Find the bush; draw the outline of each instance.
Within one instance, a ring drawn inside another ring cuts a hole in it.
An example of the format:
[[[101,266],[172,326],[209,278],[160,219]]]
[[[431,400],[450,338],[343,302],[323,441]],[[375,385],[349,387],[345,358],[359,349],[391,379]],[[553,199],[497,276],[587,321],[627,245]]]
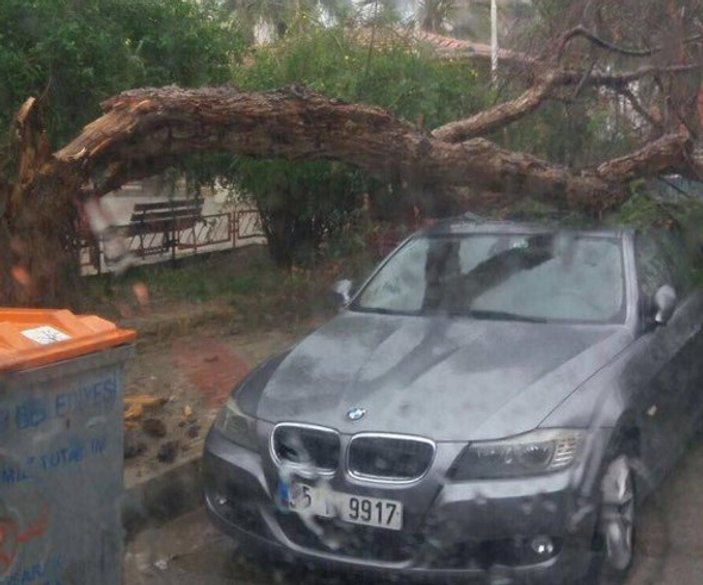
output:
[[[56,144],[66,141],[86,123],[98,115],[100,101],[125,89],[148,85],[154,86],[174,83],[186,86],[221,83],[228,79],[232,59],[243,50],[242,37],[223,12],[211,2],[198,3],[193,0],[92,0],[88,3],[69,0],[1,0],[0,5],[0,80],[0,130],[6,128],[18,107],[30,96],[43,96],[49,134]]]

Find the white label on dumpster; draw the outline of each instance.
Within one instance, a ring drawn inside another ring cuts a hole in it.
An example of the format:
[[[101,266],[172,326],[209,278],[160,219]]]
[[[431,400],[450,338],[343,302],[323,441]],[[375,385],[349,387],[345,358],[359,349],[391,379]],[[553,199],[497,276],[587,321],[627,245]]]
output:
[[[22,335],[39,344],[43,345],[47,345],[71,339],[68,335],[50,326],[43,326],[35,328],[22,331]]]

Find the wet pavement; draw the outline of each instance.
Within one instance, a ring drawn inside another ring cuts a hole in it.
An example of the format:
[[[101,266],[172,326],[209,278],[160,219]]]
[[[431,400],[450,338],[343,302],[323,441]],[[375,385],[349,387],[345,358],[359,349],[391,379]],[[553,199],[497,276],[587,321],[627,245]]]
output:
[[[124,585],[186,585],[264,584],[297,585],[312,583],[327,585],[381,582],[366,576],[352,576],[296,567],[277,567],[245,560],[237,551],[234,543],[211,526],[203,510],[198,510],[164,526],[144,531],[127,547]],[[661,487],[647,502],[642,510],[637,559],[626,585],[697,585],[703,582],[703,459],[703,437],[699,436]]]

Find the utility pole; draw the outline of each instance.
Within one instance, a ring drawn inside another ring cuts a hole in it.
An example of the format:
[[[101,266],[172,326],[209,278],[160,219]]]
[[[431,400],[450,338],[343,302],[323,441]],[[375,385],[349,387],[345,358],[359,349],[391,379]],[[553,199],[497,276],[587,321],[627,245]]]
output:
[[[498,36],[497,13],[497,0],[491,0],[491,72],[493,85],[496,86],[498,81],[497,77],[498,65]]]

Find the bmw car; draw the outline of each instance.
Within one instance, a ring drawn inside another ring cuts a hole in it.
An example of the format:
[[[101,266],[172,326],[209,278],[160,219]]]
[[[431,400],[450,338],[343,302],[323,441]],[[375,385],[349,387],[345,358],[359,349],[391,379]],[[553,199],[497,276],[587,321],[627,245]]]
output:
[[[347,280],[336,287],[343,300],[339,314],[289,350],[262,363],[235,388],[208,435],[204,457],[205,502],[213,522],[251,552],[411,578],[474,577],[508,583],[571,583],[605,573],[619,580],[632,564],[640,503],[671,466],[696,428],[703,406],[701,375],[703,295],[689,284],[689,268],[669,240],[630,230],[583,230],[459,218],[438,223],[406,239],[355,291]]]

